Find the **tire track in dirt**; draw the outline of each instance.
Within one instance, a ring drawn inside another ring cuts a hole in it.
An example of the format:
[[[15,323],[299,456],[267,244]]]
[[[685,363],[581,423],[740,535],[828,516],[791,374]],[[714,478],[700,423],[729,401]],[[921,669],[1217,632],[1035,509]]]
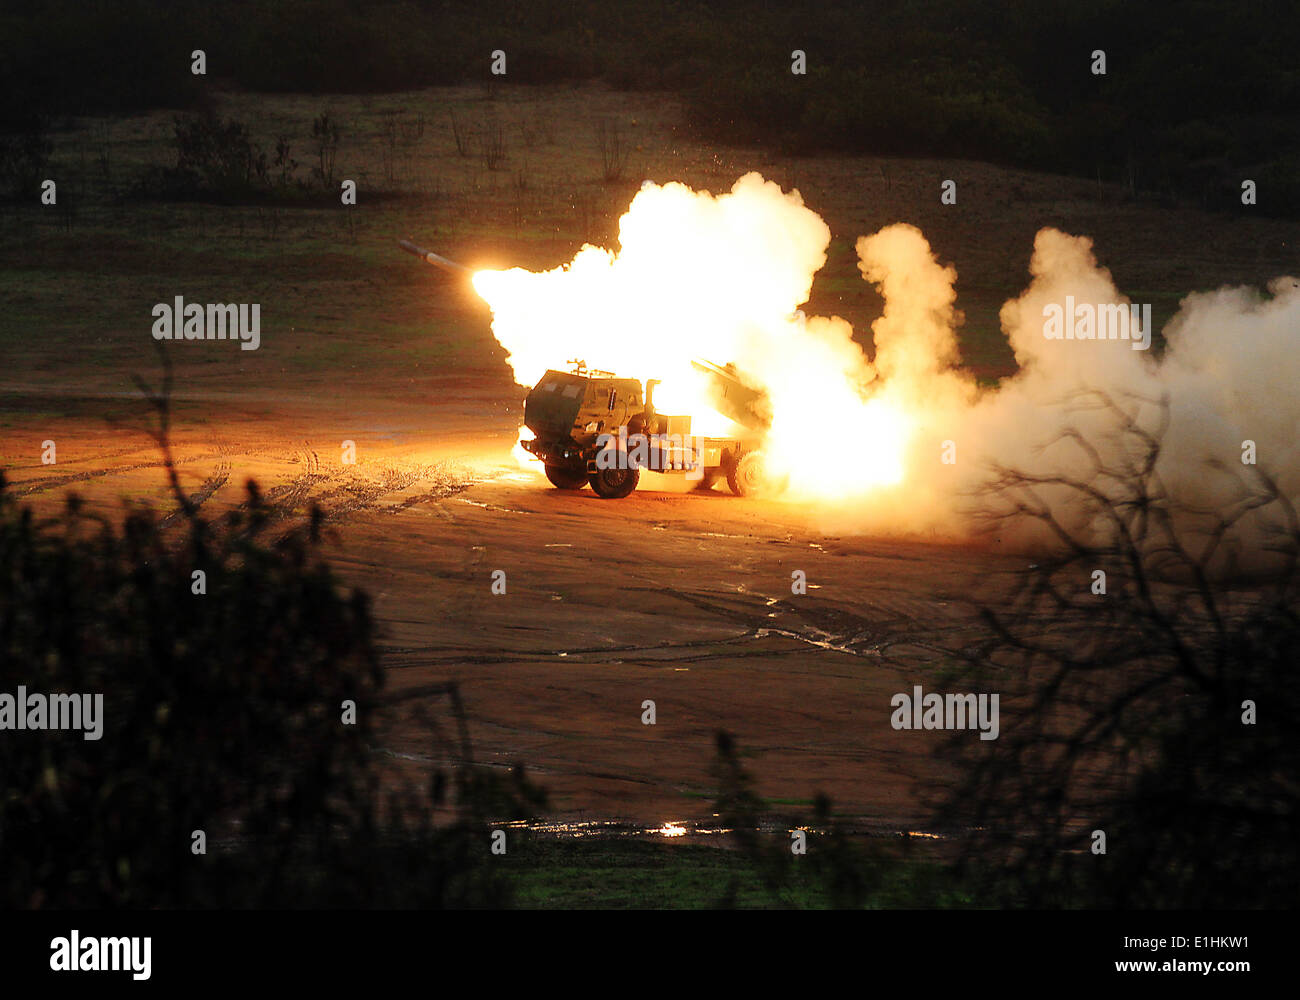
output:
[[[232,466],[231,461],[232,449],[223,442],[217,442],[216,447],[221,456],[215,469],[189,498],[190,505],[196,512],[220,489],[230,480]],[[162,520],[161,525],[165,528],[184,514],[183,508],[178,508]]]
[[[13,490],[14,495],[20,497],[51,490],[71,483],[80,482],[146,469],[166,469],[166,463],[161,460],[126,465],[94,469],[78,473],[14,485]],[[174,460],[176,466],[188,465],[221,457],[220,452],[209,452]]]
[[[888,662],[891,646],[922,647],[940,656],[962,656],[962,646],[946,647],[919,637],[934,637],[936,630],[910,619],[880,623],[840,609],[809,609],[792,602],[767,600],[760,606],[727,600],[715,594],[699,595],[666,588],[655,592],[670,595],[743,630],[735,635],[648,644],[535,649],[502,649],[488,653],[460,647],[386,648],[385,655],[394,670],[458,663],[487,664],[510,662],[550,662],[560,656],[577,660],[585,656],[616,657],[646,666],[667,666],[723,660],[780,658],[791,655],[791,649],[764,648],[755,642],[770,637],[783,638],[827,651]],[[768,615],[785,612],[799,620],[788,624],[774,623]],[[949,631],[958,632],[966,626],[953,626]]]
[[[389,668],[406,669],[455,664],[488,664],[518,662],[552,662],[559,656],[578,662],[585,656],[633,658],[638,654],[647,654],[646,658],[636,661],[643,666],[669,666],[691,662],[702,662],[713,659],[761,658],[791,655],[789,650],[736,650],[729,648],[718,651],[718,647],[729,647],[750,644],[755,637],[751,631],[741,635],[650,645],[641,644],[537,649],[510,649],[502,647],[489,653],[457,646],[383,647],[382,651]],[[648,654],[671,654],[680,651],[684,656],[660,655],[652,657]]]
[[[303,471],[289,482],[273,487],[262,498],[277,518],[300,516],[302,512],[298,510],[303,504],[312,488],[318,484],[327,481],[330,476],[321,472],[319,457],[315,451],[305,445],[296,449],[293,461],[303,467]],[[248,507],[247,502],[241,506]]]
[[[948,647],[936,640],[945,635],[958,639],[975,625],[974,621],[961,621],[940,625],[900,612],[897,606],[888,609],[884,617],[870,616],[842,608],[750,595],[734,598],[727,595],[689,593],[669,587],[656,592],[681,600],[697,609],[745,627],[744,641],[778,636],[830,651],[889,660],[893,647],[924,649],[938,656],[962,658],[963,642]],[[909,610],[919,610],[920,602],[908,601]],[[755,605],[755,600],[763,600],[761,607]]]
[[[494,478],[454,463],[388,463],[372,465],[344,466],[331,470],[324,469],[317,452],[304,443],[295,453],[294,461],[303,469],[292,481],[274,487],[266,493],[264,499],[277,519],[304,516],[310,506],[319,506],[324,521],[335,524],[345,523],[359,513],[374,511],[396,514],[422,503],[436,501],[461,492],[478,483]],[[383,504],[384,499],[423,483],[429,483],[432,488],[387,506]]]
[[[70,466],[92,462],[102,462],[128,455],[134,455],[144,452],[156,452],[156,447],[144,444],[136,446],[101,452],[89,457],[60,460],[59,465]],[[16,464],[7,466],[7,471],[20,472],[34,472],[49,468],[38,462],[30,464]]]
[[[803,604],[786,600],[767,598],[757,594],[739,600],[721,595],[705,595],[666,588],[659,592],[702,610],[744,626],[749,638],[761,638],[765,635],[777,635],[823,648],[852,655],[880,655],[880,647],[889,642],[893,634],[880,623],[838,608]],[[792,617],[796,621],[788,626],[776,620],[782,616]],[[916,625],[909,619],[895,619],[900,626],[907,627]]]

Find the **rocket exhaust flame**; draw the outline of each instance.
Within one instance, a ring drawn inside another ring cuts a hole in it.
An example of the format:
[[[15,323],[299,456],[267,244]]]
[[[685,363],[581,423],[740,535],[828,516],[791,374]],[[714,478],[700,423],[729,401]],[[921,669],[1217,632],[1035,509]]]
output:
[[[734,365],[742,381],[766,393],[770,426],[764,449],[774,475],[788,476],[794,495],[838,496],[900,481],[909,423],[904,414],[872,392],[873,373],[843,320],[806,319],[797,309],[807,299],[814,273],[823,265],[830,234],[824,222],[792,194],[752,173],[717,198],[679,184],[644,185],[621,221],[618,253],[588,245],[567,265],[539,275],[520,269],[476,272],[472,284],[494,311],[493,333],[506,349],[518,383],[529,386],[565,358],[579,356],[594,365],[627,377],[660,379],[656,404],[661,411],[690,414],[693,433],[725,437],[735,425],[711,405],[709,379],[694,362],[700,358]],[[843,448],[851,442],[853,455],[847,460]]]

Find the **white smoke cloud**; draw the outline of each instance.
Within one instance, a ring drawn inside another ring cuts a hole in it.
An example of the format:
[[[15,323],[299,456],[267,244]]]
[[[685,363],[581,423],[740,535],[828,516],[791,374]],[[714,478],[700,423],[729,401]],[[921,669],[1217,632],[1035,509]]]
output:
[[[900,298],[899,324],[877,322],[878,368],[885,350],[923,354],[890,366],[911,393],[925,399],[926,425],[935,432],[918,446],[920,460],[908,465],[912,504],[895,503],[888,513],[905,529],[964,534],[975,531],[991,467],[1015,469],[1038,477],[1089,480],[1095,459],[1110,468],[1123,468],[1137,457],[1140,441],[1120,433],[1115,411],[1101,404],[1101,394],[1131,415],[1139,427],[1156,434],[1166,419],[1156,471],[1158,486],[1180,512],[1181,526],[1193,533],[1209,524],[1195,512],[1221,511],[1240,500],[1254,468],[1242,465],[1243,441],[1254,441],[1260,466],[1276,477],[1283,494],[1294,499],[1300,489],[1297,435],[1300,424],[1300,282],[1288,277],[1272,282],[1269,297],[1243,287],[1189,295],[1163,332],[1168,348],[1159,359],[1130,340],[1050,340],[1043,330],[1053,307],[1071,302],[1100,312],[1106,304],[1130,305],[1093,254],[1092,240],[1045,227],[1036,235],[1028,289],[1001,308],[1001,323],[1021,370],[992,390],[964,398],[941,367],[924,368],[928,358],[950,359],[953,324],[946,311],[954,273],[918,255],[919,234],[910,227],[894,226],[858,243],[862,270],[886,298],[886,321]],[[1036,491],[1067,529],[1089,542],[1102,541],[1111,527],[1072,490],[1045,486]],[[1004,525],[1006,540],[1034,546],[1050,537],[1035,521]],[[1246,557],[1264,541],[1263,522],[1246,519],[1236,533]],[[934,438],[941,434],[956,444],[957,464],[945,470],[934,458]],[[874,514],[866,521],[874,531],[890,527]]]

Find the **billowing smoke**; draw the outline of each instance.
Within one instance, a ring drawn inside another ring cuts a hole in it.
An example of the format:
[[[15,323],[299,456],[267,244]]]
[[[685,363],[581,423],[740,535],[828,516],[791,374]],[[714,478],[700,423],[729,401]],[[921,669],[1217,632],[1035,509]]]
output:
[[[907,434],[905,415],[870,398],[871,367],[852,337],[851,325],[839,318],[804,317],[797,308],[807,300],[815,274],[825,263],[830,229],[800,198],[753,172],[739,179],[730,192],[716,197],[678,183],[644,185],[620,221],[618,253],[586,245],[567,266],[538,275],[519,269],[478,272],[473,284],[494,310],[493,328],[521,385],[531,385],[549,368],[562,368],[570,358],[629,377],[662,379],[657,405],[665,412],[691,413],[695,434],[727,434],[729,422],[711,412],[702,378],[691,367],[692,358],[735,364],[749,382],[768,391],[772,422],[766,450],[775,472],[789,475],[796,496],[856,497],[879,485],[900,481]]]
[[[618,253],[586,246],[568,266],[549,272],[479,272],[474,285],[494,309],[493,329],[522,385],[572,358],[627,376],[664,378],[663,406],[697,414],[696,433],[725,432],[708,414],[690,359],[730,362],[769,396],[772,424],[766,447],[775,468],[790,475],[790,497],[817,509],[824,528],[962,537],[982,530],[991,499],[986,486],[997,469],[1086,481],[1133,469],[1147,433],[1161,435],[1154,481],[1180,510],[1221,509],[1239,501],[1255,469],[1268,469],[1288,498],[1300,494],[1300,392],[1300,281],[1278,278],[1266,294],[1241,287],[1188,295],[1163,333],[1167,347],[1159,358],[1151,348],[1150,308],[1129,302],[1094,256],[1091,240],[1045,227],[1035,238],[1029,286],[1001,310],[1001,323],[1021,370],[996,388],[981,391],[959,364],[956,268],[939,263],[919,229],[898,223],[857,241],[860,271],[884,298],[884,313],[872,326],[875,356],[868,360],[846,320],[798,313],[825,258],[830,229],[800,198],[751,172],[722,195],[646,183],[621,221]],[[1045,483],[1036,490],[1070,530],[1095,540],[1109,528],[1071,490]],[[1030,518],[1001,526],[1004,537],[1032,543],[1042,536]]]
[[[804,207],[798,193],[783,194],[779,186],[751,173],[740,179],[730,193],[716,197],[678,183],[644,185],[620,221],[618,253],[585,245],[570,264],[541,274],[519,270],[478,272],[473,284],[494,309],[493,332],[509,353],[509,361],[520,385],[533,385],[547,368],[561,366],[570,357],[586,360],[590,365],[640,378],[669,376],[662,366],[689,367],[690,357],[731,358],[762,355],[774,340],[793,339],[792,316],[809,295],[815,273],[823,266],[831,232],[819,215]]]

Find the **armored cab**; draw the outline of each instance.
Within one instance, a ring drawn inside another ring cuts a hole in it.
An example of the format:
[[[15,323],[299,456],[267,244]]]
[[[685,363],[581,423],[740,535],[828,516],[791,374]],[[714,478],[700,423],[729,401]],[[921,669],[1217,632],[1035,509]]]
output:
[[[560,489],[581,489],[589,480],[588,463],[593,461],[601,443],[611,437],[616,439],[620,428],[626,428],[632,419],[645,411],[643,387],[639,381],[580,368],[572,372],[549,370],[525,398],[524,424],[534,435],[532,440],[522,441],[523,447],[542,461],[548,479]],[[634,480],[626,491],[635,487]]]

